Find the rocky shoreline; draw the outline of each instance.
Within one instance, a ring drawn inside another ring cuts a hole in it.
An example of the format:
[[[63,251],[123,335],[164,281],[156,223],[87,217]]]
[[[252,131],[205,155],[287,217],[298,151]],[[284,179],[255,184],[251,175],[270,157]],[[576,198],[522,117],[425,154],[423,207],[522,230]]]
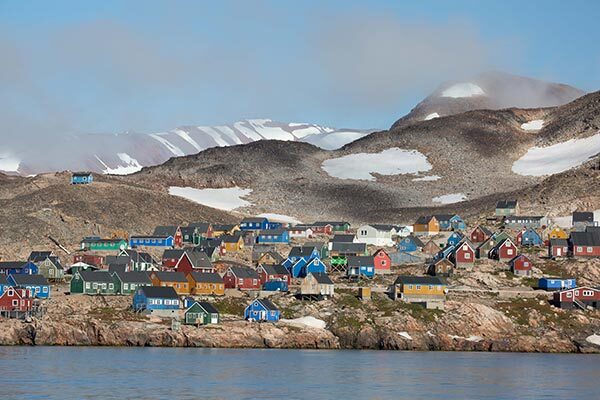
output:
[[[276,323],[252,323],[241,320],[233,315],[225,315],[221,324],[199,327],[181,325],[178,330],[173,330],[170,321],[140,316],[127,311],[126,298],[120,297],[101,299],[84,296],[69,296],[52,300],[54,307],[41,318],[28,321],[0,318],[0,345],[57,346],[117,346],[162,347],[241,348],[416,350],[417,351],[472,351],[572,353],[600,353],[600,345],[586,339],[600,331],[599,312],[572,311],[570,315],[561,310],[556,311],[558,316],[544,315],[542,306],[525,310],[531,320],[521,322],[527,325],[526,330],[514,321],[518,317],[483,304],[448,301],[446,312],[412,309],[391,301],[387,306],[400,306],[397,310],[385,309],[382,315],[374,317],[369,314],[370,308],[349,306],[342,297],[337,303],[320,304],[321,313],[315,315],[326,320],[326,328],[321,328],[284,321]],[[303,312],[315,314],[315,305],[302,306]]]

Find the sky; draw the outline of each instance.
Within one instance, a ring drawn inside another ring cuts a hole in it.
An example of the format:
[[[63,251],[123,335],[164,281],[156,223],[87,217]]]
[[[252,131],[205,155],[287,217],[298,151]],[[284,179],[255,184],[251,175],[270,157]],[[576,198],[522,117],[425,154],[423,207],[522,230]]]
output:
[[[587,91],[600,90],[600,2],[594,1],[393,1],[358,1],[346,0],[314,1],[134,1],[120,0],[84,1],[0,0],[0,137],[6,141],[87,133],[160,132],[184,125],[208,125],[229,123],[248,118],[267,118],[288,122],[307,122],[342,128],[387,128],[444,81],[466,79],[483,71],[496,70],[569,84]]]

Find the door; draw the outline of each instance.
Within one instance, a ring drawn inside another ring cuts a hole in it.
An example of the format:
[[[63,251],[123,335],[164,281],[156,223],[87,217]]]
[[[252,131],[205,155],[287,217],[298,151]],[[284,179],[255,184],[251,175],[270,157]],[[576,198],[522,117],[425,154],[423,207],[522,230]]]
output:
[[[212,316],[211,314],[211,324],[217,324],[218,322],[218,316],[213,314]]]
[[[561,257],[562,255],[562,248],[558,247],[556,250],[556,255],[557,257]]]
[[[267,314],[266,311],[262,310],[261,312],[260,310],[260,319],[262,320],[266,320],[267,318],[266,319]]]

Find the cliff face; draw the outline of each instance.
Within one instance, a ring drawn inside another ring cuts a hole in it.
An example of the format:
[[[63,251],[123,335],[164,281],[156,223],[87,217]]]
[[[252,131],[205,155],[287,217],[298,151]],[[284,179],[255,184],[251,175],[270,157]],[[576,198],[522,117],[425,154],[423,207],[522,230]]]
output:
[[[241,297],[239,304],[227,299],[221,304],[223,320],[221,324],[201,327],[182,325],[179,330],[172,330],[169,321],[139,316],[127,310],[129,297],[104,298],[81,296],[58,296],[50,301],[47,312],[42,318],[27,322],[11,319],[0,319],[0,345],[127,346],[199,347],[240,348],[361,349],[406,350],[547,352],[589,352],[600,353],[600,346],[587,342],[586,338],[600,332],[600,311],[568,311],[555,309],[538,298],[503,301],[487,304],[467,300],[447,301],[445,311],[426,310],[399,302],[393,302],[377,295],[369,302],[360,302],[349,293],[341,292],[333,301],[303,304],[282,296],[276,300],[286,317],[312,315],[327,322],[324,329],[290,322],[268,323],[251,323],[234,316],[233,310],[248,301]]]

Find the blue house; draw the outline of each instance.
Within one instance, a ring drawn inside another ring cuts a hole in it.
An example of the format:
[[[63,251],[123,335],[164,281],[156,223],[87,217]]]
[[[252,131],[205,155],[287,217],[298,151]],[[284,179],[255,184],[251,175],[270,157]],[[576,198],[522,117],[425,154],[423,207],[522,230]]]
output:
[[[459,216],[454,214],[438,214],[434,217],[438,220],[440,226],[440,230],[466,230],[466,224],[463,219]]]
[[[266,291],[273,291],[288,292],[289,288],[287,282],[282,280],[271,280],[264,283],[262,289]]]
[[[244,314],[244,319],[251,321],[260,321],[275,322],[280,319],[280,311],[270,300],[266,299],[260,299],[256,298],[251,304],[246,307]]]
[[[424,246],[423,242],[418,238],[412,235],[410,235],[400,240],[397,245],[397,250],[400,252],[414,252],[418,250],[423,248]]]
[[[14,275],[9,275],[7,279],[9,284],[15,287],[20,287],[25,288],[30,290],[33,297],[44,299],[50,298],[50,286],[48,280],[44,276],[40,275],[32,275],[16,274]]]
[[[129,241],[129,245],[131,248],[144,246],[149,247],[174,247],[174,240],[173,236],[131,236]]]
[[[562,290],[571,289],[576,287],[576,279],[565,279],[559,278],[543,277],[538,280],[538,288],[548,291],[555,291]]]
[[[317,273],[326,273],[326,266],[318,256],[309,260],[301,258],[288,269],[292,277],[297,278],[301,278],[307,276],[310,272]]]
[[[265,230],[270,229],[270,225],[268,219],[259,217],[257,218],[245,218],[241,221],[240,225],[240,229],[244,231]]]
[[[517,234],[517,243],[523,246],[543,246],[543,240],[538,232],[531,228],[529,228]]]
[[[349,256],[347,264],[347,276],[350,278],[355,278],[366,277],[370,278],[374,277],[375,273],[374,256]]]
[[[133,297],[133,309],[137,312],[143,312],[163,316],[176,316],[180,307],[180,299],[173,287],[165,286],[146,286],[138,288]]]
[[[460,242],[461,242],[464,237],[461,233],[457,232],[453,232],[449,237],[447,240],[447,245],[455,246]]]
[[[257,237],[257,243],[262,244],[266,243],[270,243],[277,244],[277,243],[288,244],[289,242],[289,232],[286,230],[281,228],[279,229],[269,229],[260,231]]]
[[[71,179],[71,183],[74,184],[89,184],[93,182],[93,174],[90,172],[77,172],[72,174]]]
[[[34,275],[38,274],[39,270],[37,265],[30,261],[4,261],[0,263],[0,274],[9,275]]]
[[[453,254],[456,248],[456,246],[452,245],[448,245],[443,249],[434,257],[434,261],[435,261],[447,258],[452,254]]]
[[[319,250],[315,247],[307,246],[294,246],[290,251],[288,256],[282,263],[286,268],[290,269],[290,267],[302,259],[308,261],[314,258],[320,258],[320,254]]]

